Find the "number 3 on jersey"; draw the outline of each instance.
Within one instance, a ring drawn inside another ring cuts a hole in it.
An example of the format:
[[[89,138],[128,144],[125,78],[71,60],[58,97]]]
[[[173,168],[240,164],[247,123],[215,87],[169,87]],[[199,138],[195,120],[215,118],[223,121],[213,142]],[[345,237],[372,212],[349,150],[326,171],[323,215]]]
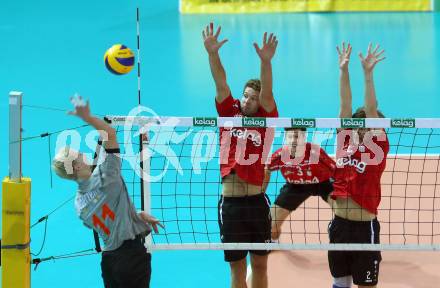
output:
[[[100,228],[108,237],[110,234],[110,230],[96,214],[93,214],[93,219],[92,217],[93,224],[95,228]],[[115,217],[115,215],[113,211],[106,205],[108,204],[104,204],[102,207],[102,219],[105,221],[108,216],[112,221],[114,221]]]

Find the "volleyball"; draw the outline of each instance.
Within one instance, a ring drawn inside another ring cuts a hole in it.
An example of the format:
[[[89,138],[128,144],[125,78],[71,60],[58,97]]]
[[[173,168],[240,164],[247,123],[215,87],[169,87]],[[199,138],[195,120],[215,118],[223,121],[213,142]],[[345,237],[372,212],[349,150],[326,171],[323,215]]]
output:
[[[121,75],[129,73],[132,69],[134,65],[134,54],[129,48],[124,45],[120,44],[115,44],[105,52],[104,59],[105,64],[108,70],[112,73],[117,75]]]

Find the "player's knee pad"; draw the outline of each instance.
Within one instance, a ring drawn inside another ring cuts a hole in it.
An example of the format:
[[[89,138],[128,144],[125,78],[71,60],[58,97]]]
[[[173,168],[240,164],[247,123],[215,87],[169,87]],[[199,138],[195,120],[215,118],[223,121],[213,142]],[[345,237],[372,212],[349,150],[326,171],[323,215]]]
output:
[[[333,288],[351,288],[352,282],[352,277],[350,276],[343,276],[345,277],[333,278]]]

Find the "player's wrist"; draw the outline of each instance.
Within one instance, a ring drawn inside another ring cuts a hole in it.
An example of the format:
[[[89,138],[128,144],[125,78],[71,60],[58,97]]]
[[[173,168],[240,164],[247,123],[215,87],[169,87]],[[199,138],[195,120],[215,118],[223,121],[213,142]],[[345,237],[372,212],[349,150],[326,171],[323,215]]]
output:
[[[373,73],[370,69],[370,71],[366,70],[364,70],[364,77],[365,81],[371,81],[373,77]]]
[[[218,57],[219,57],[218,50],[207,50],[207,52],[209,56],[210,57],[215,57],[213,58]]]
[[[82,115],[78,115],[82,120],[88,123],[90,123],[93,119],[94,117],[92,115],[88,114],[84,114]]]

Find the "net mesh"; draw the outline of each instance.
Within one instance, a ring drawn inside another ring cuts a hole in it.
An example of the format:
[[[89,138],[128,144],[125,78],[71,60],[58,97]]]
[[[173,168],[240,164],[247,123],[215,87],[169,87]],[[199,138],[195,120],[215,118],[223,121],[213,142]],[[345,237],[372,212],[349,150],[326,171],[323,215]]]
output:
[[[310,197],[284,221],[281,231],[281,237],[277,243],[257,245],[253,244],[224,245],[220,242],[218,219],[218,204],[221,193],[221,181],[219,167],[219,130],[217,124],[213,127],[200,127],[192,125],[193,121],[186,125],[170,127],[160,125],[148,127],[149,142],[143,144],[143,150],[149,157],[150,169],[143,174],[148,193],[145,198],[151,206],[151,213],[160,219],[167,228],[153,235],[153,249],[197,249],[201,247],[217,249],[252,247],[258,249],[328,249],[328,225],[333,216],[330,206],[319,197]],[[381,249],[408,249],[427,250],[438,249],[440,242],[440,167],[440,128],[385,128],[390,144],[390,151],[388,155],[386,169],[381,179],[382,195],[378,216],[381,226]],[[140,209],[143,195],[141,187],[140,159],[139,126],[133,126],[128,130],[122,127],[118,128],[124,155],[123,173],[135,205]],[[307,140],[320,145],[332,157],[336,150],[336,128],[308,128],[307,133]],[[280,172],[273,172],[266,192],[273,204],[281,188],[286,182]],[[273,152],[283,145],[284,125],[275,128],[275,137],[272,147]],[[362,249],[378,249],[372,244],[362,244]]]

